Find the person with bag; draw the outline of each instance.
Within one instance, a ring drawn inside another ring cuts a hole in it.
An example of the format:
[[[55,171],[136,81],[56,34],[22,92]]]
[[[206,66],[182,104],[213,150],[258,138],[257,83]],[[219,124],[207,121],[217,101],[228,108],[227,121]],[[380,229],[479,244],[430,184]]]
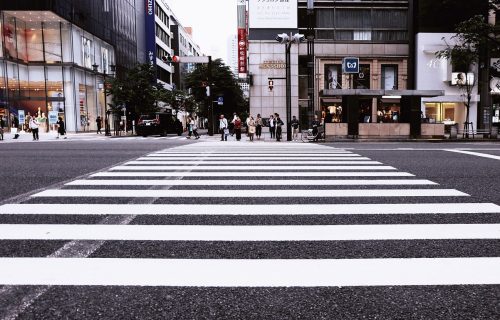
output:
[[[62,118],[63,117],[58,117],[58,122],[57,120],[56,124],[58,127],[57,133],[58,131],[58,133],[56,138],[58,139],[60,135],[63,136],[65,136],[64,138],[65,139],[67,139],[65,128],[65,124]]]
[[[314,119],[311,124],[312,128],[312,133],[314,137],[313,141],[318,141],[318,137],[320,122],[317,115],[314,115]]]
[[[255,135],[256,133],[257,140],[261,140],[260,139],[262,132],[263,123],[263,119],[262,119],[260,114],[257,114],[257,116],[255,120],[256,130]]]
[[[298,118],[297,120],[296,116],[293,116],[291,121],[291,125],[293,134],[293,141],[298,141],[299,123]]]
[[[102,120],[100,116],[97,116],[96,120],[97,130],[97,134],[102,134],[101,127],[102,129]]]
[[[5,123],[3,117],[3,115],[0,115],[0,140],[4,140],[4,129]]]
[[[279,115],[280,114],[275,113],[275,117],[276,135],[276,139],[277,141],[281,141],[282,135],[282,128],[283,124],[284,124]]]
[[[195,121],[194,118],[190,118],[190,125],[192,133],[195,137],[195,139],[199,139],[200,137],[200,136],[197,131],[197,126]]]
[[[227,118],[226,120],[223,113],[220,115],[219,124],[219,131],[221,134],[221,141],[227,141],[227,135],[229,134]]]
[[[35,113],[35,116],[30,117],[29,123],[29,127],[32,133],[33,137],[33,141],[38,141],[39,139],[39,123],[37,119],[37,115]]]
[[[248,134],[250,141],[254,142],[254,135],[256,131],[256,122],[252,116],[249,117],[248,126]]]
[[[269,122],[269,127],[270,135],[271,139],[275,138],[275,120],[273,115],[270,115]]]

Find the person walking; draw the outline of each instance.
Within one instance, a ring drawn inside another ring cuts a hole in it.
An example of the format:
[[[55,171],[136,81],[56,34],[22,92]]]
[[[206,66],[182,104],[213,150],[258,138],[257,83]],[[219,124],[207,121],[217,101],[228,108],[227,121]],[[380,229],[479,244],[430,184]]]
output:
[[[238,115],[237,117],[236,115],[236,120],[234,122],[234,131],[236,136],[236,140],[239,141],[241,140],[241,134],[242,122]]]
[[[38,122],[36,114],[35,115],[35,116],[30,117],[29,126],[33,136],[33,141],[38,141],[39,139],[39,122]]]
[[[63,117],[58,117],[58,121],[56,123],[58,127],[57,133],[58,132],[56,139],[57,138],[59,138],[59,136],[64,136],[64,139],[67,139],[65,128],[65,124],[62,118]]]
[[[192,122],[191,124],[192,119],[189,115],[186,120],[186,125],[188,133],[187,139],[191,139],[191,137],[193,132],[192,127]]]
[[[197,131],[197,126],[195,121],[194,118],[191,118],[190,122],[191,130],[195,138],[195,139],[199,139],[200,137],[200,136]]]
[[[260,114],[257,114],[257,116],[255,120],[256,130],[255,135],[256,133],[257,140],[261,140],[260,139],[262,132],[263,123],[263,119],[262,119]]]
[[[237,118],[237,113],[235,113],[237,112],[233,113],[233,118],[229,124],[228,125],[229,133],[232,137],[235,133],[234,126],[234,124]]]
[[[97,116],[96,120],[97,130],[97,134],[102,134],[101,127],[102,129],[102,120],[100,116]]]
[[[249,118],[248,125],[248,134],[250,141],[254,142],[254,135],[256,131],[256,122],[253,117],[254,116],[250,116]]]
[[[299,122],[295,115],[294,117],[293,115],[291,122],[292,131],[293,135],[293,141],[298,141],[299,126]]]
[[[321,124],[319,120],[317,115],[314,115],[314,118],[311,123],[312,131],[313,137],[314,135],[314,141],[318,141],[318,132],[320,124]]]
[[[282,135],[282,128],[283,124],[284,124],[279,115],[280,114],[275,113],[275,119],[276,135],[275,133],[276,139],[277,141],[281,141]]]
[[[269,127],[270,135],[271,139],[275,138],[275,120],[273,115],[270,115],[269,122]]]
[[[222,114],[220,115],[219,124],[219,130],[221,134],[221,141],[227,141],[227,136],[229,132],[228,129],[228,124],[227,120],[224,116],[224,114]]]

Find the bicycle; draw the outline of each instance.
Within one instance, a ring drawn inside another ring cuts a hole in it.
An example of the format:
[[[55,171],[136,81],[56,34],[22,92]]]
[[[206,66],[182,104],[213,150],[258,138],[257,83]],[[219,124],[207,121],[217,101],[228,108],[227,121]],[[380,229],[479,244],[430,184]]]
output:
[[[325,139],[325,135],[323,127],[321,126],[322,127],[318,127],[318,132],[315,134],[313,134],[313,129],[303,130],[302,130],[301,134],[301,138],[302,142],[311,142],[324,141]]]

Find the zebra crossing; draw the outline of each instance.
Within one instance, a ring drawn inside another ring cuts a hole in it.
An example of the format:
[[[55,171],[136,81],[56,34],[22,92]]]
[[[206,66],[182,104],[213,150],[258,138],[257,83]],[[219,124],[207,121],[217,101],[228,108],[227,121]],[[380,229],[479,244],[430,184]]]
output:
[[[500,256],[447,253],[448,243],[440,247],[440,241],[472,241],[486,250],[495,251],[490,240],[500,240],[500,225],[481,218],[500,214],[500,206],[492,203],[474,202],[469,195],[459,190],[443,187],[434,182],[346,150],[311,144],[248,144],[208,141],[162,150],[67,183],[63,186],[38,192],[22,203],[11,203],[0,206],[0,216],[19,217],[16,223],[0,224],[0,241],[28,240],[42,243],[55,240],[70,241],[59,252],[43,257],[0,257],[0,285],[82,286],[254,287],[328,287],[332,286],[365,287],[375,286],[500,285]],[[390,258],[376,252],[366,257],[305,257],[300,250],[302,242],[312,246],[342,242],[348,247],[354,243],[364,243],[369,250],[370,245],[382,241],[416,243],[434,240],[439,254],[426,256],[425,252],[412,257],[412,246],[403,254],[395,253]],[[157,242],[191,242],[210,255],[181,252],[155,252],[154,257],[148,257],[150,248],[133,244],[140,241]],[[239,257],[218,256],[214,249],[217,243],[241,243]],[[103,257],[108,240],[131,244],[133,253],[123,254],[119,251]],[[68,217],[100,218],[97,223],[65,223],[50,221],[52,217]],[[263,258],[245,258],[245,246],[258,242],[264,250]],[[299,250],[283,259],[273,246],[277,244],[293,243]],[[472,223],[463,223],[464,217],[472,217]]]

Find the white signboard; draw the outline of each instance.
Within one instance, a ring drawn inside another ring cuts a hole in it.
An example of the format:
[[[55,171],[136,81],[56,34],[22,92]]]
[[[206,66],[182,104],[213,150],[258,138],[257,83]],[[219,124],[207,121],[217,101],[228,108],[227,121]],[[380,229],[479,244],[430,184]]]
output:
[[[249,0],[249,28],[297,28],[297,17],[298,5],[297,0]]]
[[[56,124],[58,119],[58,112],[56,111],[49,111],[49,124]]]

